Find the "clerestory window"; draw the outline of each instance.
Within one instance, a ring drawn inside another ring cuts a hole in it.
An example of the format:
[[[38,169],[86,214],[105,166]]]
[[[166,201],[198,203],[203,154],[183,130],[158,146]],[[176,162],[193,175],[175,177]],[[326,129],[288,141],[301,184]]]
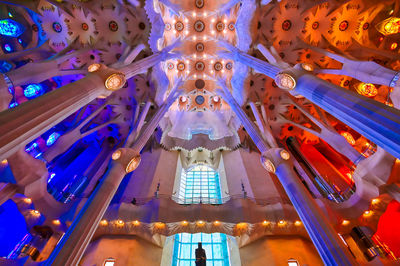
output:
[[[178,198],[178,203],[183,204],[222,204],[221,192],[221,188],[219,175],[217,171],[208,166],[204,165],[197,165],[192,168],[186,171],[182,170],[181,174],[179,191]]]

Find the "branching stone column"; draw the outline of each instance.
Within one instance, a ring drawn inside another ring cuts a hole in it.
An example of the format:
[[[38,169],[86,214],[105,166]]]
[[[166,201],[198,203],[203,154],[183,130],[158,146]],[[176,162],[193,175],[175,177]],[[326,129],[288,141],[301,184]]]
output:
[[[75,143],[79,140],[106,126],[112,123],[114,123],[118,120],[120,116],[118,115],[114,118],[83,133],[81,133],[82,128],[89,123],[95,117],[102,111],[107,104],[107,102],[101,106],[86,118],[77,126],[71,130],[59,137],[53,146],[51,146],[48,150],[44,152],[43,157],[47,162],[49,162],[59,155],[65,152]]]
[[[45,265],[77,265],[97,228],[99,223],[125,175],[130,172],[134,171],[138,166],[141,160],[140,151],[149,139],[162,118],[182,91],[177,89],[182,83],[178,82],[175,87],[166,100],[160,107],[147,126],[134,144],[132,148],[128,147],[118,149],[112,155],[112,161],[110,164],[109,170],[105,175],[85,204],[61,240],[45,263]]]
[[[176,42],[171,45],[166,47],[161,51],[153,54],[152,55],[134,63],[125,66],[118,69],[126,76],[126,79],[128,79],[139,74],[144,73],[151,67],[152,67],[160,62],[176,56],[175,54],[169,52],[173,49],[180,43]]]
[[[7,72],[7,76],[15,87],[32,83],[38,83],[53,77],[66,75],[81,74],[87,74],[87,69],[70,69],[62,70],[60,65],[64,62],[70,59],[78,56],[83,53],[87,51],[87,49],[81,49],[83,50],[78,50],[65,55],[56,56],[56,57],[49,60],[45,60],[40,62],[32,62],[25,65],[19,68]]]
[[[310,237],[318,251],[325,265],[355,265],[355,262],[350,253],[344,245],[331,225],[329,221],[325,216],[294,172],[292,159],[290,155],[286,150],[276,147],[270,147],[265,141],[253,124],[233,97],[226,86],[222,84],[222,95],[239,118],[261,153],[261,161],[263,165],[270,173],[274,173],[277,176],[296,210],[306,229]]]
[[[5,159],[58,123],[99,96],[108,96],[114,91],[120,89],[125,83],[125,76],[117,70],[108,68],[103,65],[98,65],[98,68],[84,78],[53,91],[30,101],[24,103],[12,109],[7,110],[0,113],[0,158]]]
[[[305,97],[361,134],[383,148],[396,157],[400,159],[400,110],[388,106],[360,95],[354,92],[345,89],[325,81],[309,74],[304,74],[295,79],[296,85],[291,92],[293,94],[299,94]]]
[[[301,95],[363,135],[396,157],[400,159],[400,110],[385,105],[381,103],[367,98],[359,94],[335,85],[310,74],[299,65],[294,68],[288,66],[279,68],[242,52],[237,49],[226,44],[222,44],[226,49],[230,50],[230,57],[274,79],[276,83],[280,88],[288,90],[292,95]],[[229,53],[220,53],[226,57]]]
[[[73,83],[71,83],[56,90],[24,103],[12,109],[0,113],[0,160],[6,158],[22,147],[60,122],[79,109],[98,97],[107,97],[114,91],[119,89],[124,85],[126,80],[136,75],[144,72],[161,61],[174,55],[168,52],[175,47],[171,46],[165,48],[160,52],[121,68],[117,69],[112,69],[100,64],[93,64],[89,66],[87,76]]]
[[[358,162],[365,158],[341,135],[340,135],[330,123],[324,114],[320,109],[316,108],[316,110],[320,119],[318,119],[309,112],[303,105],[292,100],[288,99],[289,104],[293,104],[299,110],[316,125],[320,128],[316,130],[287,119],[282,115],[278,119],[285,123],[289,123],[322,139],[335,149],[337,151],[344,155],[351,160],[354,164],[358,164]]]

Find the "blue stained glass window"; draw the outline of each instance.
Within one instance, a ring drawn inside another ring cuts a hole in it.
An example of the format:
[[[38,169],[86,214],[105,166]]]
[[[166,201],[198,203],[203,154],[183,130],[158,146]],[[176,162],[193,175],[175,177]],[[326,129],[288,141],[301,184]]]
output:
[[[218,172],[214,170],[210,167],[203,165],[198,165],[187,171],[182,170],[179,193],[179,203],[186,204],[196,204],[200,203],[211,204],[222,204],[221,193],[219,176]]]
[[[0,60],[0,72],[3,73],[9,72],[13,67],[10,63],[6,61]]]
[[[1,20],[0,21],[0,35],[2,35],[12,37],[19,37],[24,31],[25,30],[23,26],[19,23],[11,19],[3,19]]]
[[[227,242],[227,238],[225,234],[217,233],[208,234],[202,233],[190,234],[186,233],[176,234],[175,237],[173,259],[172,265],[174,266],[195,265],[195,251],[198,246],[198,242],[201,242],[203,248],[206,252],[206,261],[207,265],[216,266],[230,266]]]
[[[55,132],[51,134],[48,138],[46,142],[46,145],[49,146],[53,145],[55,142],[60,136],[60,134],[56,132]]]
[[[5,51],[8,52],[12,52],[12,48],[7,42],[4,46]]]
[[[24,94],[28,99],[33,98],[35,98],[43,94],[44,91],[42,85],[38,84],[29,84],[24,90]]]
[[[49,177],[47,182],[50,183],[52,179],[53,179],[56,174],[55,173],[51,173],[50,172]]]
[[[38,144],[35,142],[33,143],[28,147],[24,150],[27,152],[30,152],[38,147]]]
[[[9,104],[9,109],[11,109],[19,105],[18,104],[17,102],[13,102]]]

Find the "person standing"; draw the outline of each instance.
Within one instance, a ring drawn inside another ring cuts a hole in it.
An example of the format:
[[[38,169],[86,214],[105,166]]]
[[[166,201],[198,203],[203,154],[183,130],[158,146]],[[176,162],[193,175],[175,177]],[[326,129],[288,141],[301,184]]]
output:
[[[196,266],[206,266],[206,255],[205,251],[202,247],[202,243],[200,242],[198,243],[198,247],[195,251],[196,261]]]

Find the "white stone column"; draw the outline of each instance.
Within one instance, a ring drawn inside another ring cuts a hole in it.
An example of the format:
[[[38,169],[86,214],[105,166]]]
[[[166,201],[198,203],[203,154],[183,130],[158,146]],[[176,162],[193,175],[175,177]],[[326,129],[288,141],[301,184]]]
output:
[[[77,265],[97,228],[99,223],[123,179],[126,174],[135,170],[141,161],[140,152],[153,133],[160,121],[181,92],[181,90],[176,90],[181,84],[179,81],[166,100],[157,111],[132,147],[121,148],[115,151],[112,156],[112,161],[109,166],[109,170],[105,175],[102,180],[87,201],[82,209],[77,216],[68,230],[50,256],[44,265]]]
[[[98,65],[99,69],[89,74],[84,78],[55,90],[30,101],[24,103],[12,109],[7,110],[0,113],[0,159],[5,159],[30,142],[66,118],[77,110],[81,108],[99,96],[106,96],[111,95],[112,91],[120,89],[125,83],[124,75],[117,70],[111,69],[103,65]]]
[[[270,147],[263,139],[260,133],[234,99],[232,95],[223,83],[221,86],[223,90],[222,95],[239,118],[261,153],[261,161],[264,167],[271,173],[276,175],[281,183],[297,212],[322,259],[326,265],[355,265],[355,261],[336,233],[331,224],[299,179],[293,169],[293,160],[288,152],[282,148],[274,147]]]

